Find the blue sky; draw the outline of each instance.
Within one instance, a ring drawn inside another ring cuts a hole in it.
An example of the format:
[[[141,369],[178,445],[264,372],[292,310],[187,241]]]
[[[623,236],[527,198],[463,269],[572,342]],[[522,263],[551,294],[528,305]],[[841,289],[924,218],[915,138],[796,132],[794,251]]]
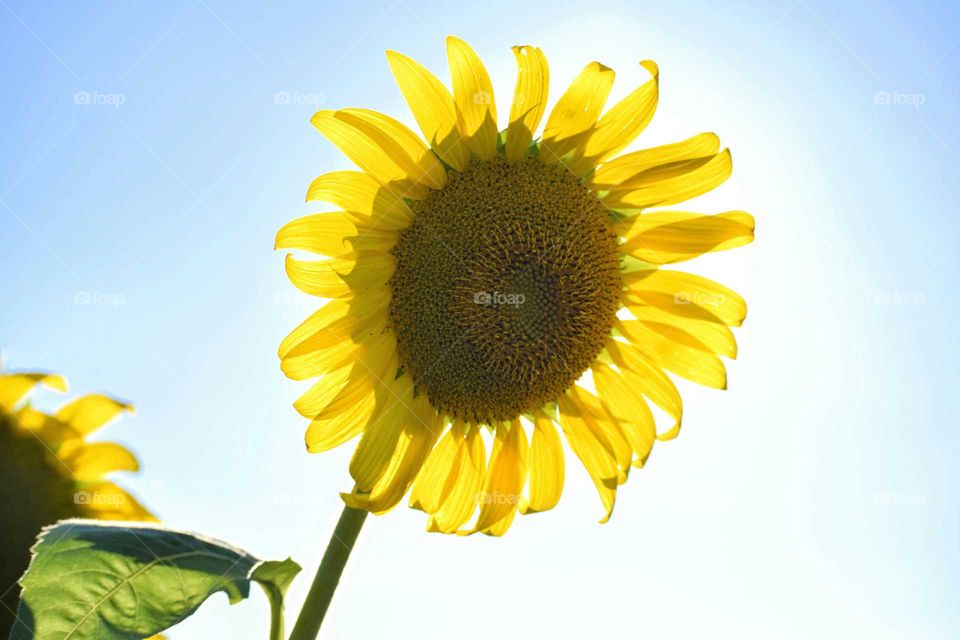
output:
[[[292,555],[312,573],[341,506],[336,491],[348,489],[349,448],[315,457],[303,452],[304,421],[289,406],[303,388],[281,376],[276,355],[278,341],[317,305],[287,282],[272,236],[285,221],[317,209],[302,203],[308,182],[318,174],[350,166],[307,122],[316,109],[366,105],[413,123],[382,54],[388,47],[412,55],[446,79],[444,36],[461,35],[484,57],[504,105],[515,81],[511,44],[537,43],[551,60],[552,100],[587,61],[596,59],[619,71],[614,98],[646,78],[636,61],[653,58],[662,68],[659,112],[637,144],[649,147],[712,129],[734,151],[734,177],[692,206],[703,211],[746,209],[758,218],[757,243],[689,266],[744,293],[751,307],[726,393],[685,387],[685,431],[678,439],[656,448],[648,466],[621,489],[613,520],[599,527],[600,505],[584,472],[571,463],[564,499],[555,511],[520,519],[504,539],[452,538],[424,534],[422,514],[402,508],[368,522],[328,621],[330,637],[518,637],[550,630],[559,636],[649,633],[667,637],[954,637],[960,633],[960,521],[956,478],[958,343],[953,337],[960,238],[956,209],[960,163],[960,7],[954,3],[703,2],[265,3],[186,0],[149,6],[100,1],[35,3],[1,0],[0,5],[0,114],[4,122],[0,152],[0,343],[6,367],[64,372],[77,392],[103,391],[134,401],[139,411],[103,433],[136,449],[145,469],[124,482],[170,525],[208,532],[271,559]],[[256,594],[231,610],[219,596],[169,635],[174,638],[255,637],[266,624],[266,602]],[[306,575],[292,589],[290,607],[296,611],[310,581]]]

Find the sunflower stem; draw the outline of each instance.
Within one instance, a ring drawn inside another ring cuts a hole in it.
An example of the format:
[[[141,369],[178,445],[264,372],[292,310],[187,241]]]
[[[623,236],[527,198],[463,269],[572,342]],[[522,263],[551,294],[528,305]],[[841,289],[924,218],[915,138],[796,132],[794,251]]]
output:
[[[367,511],[355,509],[345,506],[338,521],[308,594],[291,634],[290,640],[315,640],[349,557],[367,515]]]
[[[278,597],[276,593],[269,589],[264,589],[267,595],[270,606],[270,629],[269,640],[284,640],[285,635],[284,630],[284,613],[282,596]]]

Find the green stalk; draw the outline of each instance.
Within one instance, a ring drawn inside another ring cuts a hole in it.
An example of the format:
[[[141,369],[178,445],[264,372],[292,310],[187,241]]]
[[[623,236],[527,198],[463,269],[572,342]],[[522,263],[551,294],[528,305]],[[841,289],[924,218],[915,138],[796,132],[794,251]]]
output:
[[[264,587],[267,595],[270,606],[270,629],[269,640],[284,640],[284,613],[283,596],[274,590]]]
[[[290,640],[315,640],[351,552],[367,515],[366,511],[345,506],[330,540],[305,602],[290,636]]]

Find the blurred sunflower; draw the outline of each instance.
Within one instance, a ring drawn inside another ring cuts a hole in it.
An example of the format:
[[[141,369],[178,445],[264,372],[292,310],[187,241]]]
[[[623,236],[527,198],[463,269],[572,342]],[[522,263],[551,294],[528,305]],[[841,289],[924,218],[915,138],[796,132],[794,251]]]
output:
[[[60,376],[37,373],[0,373],[0,503],[4,511],[0,523],[0,591],[3,608],[0,612],[0,637],[5,637],[13,622],[19,596],[17,582],[28,566],[29,550],[42,527],[62,519],[76,517],[110,520],[156,521],[155,517],[125,490],[104,478],[112,471],[138,471],[138,460],[127,449],[115,443],[86,441],[86,437],[125,411],[132,411],[134,407],[102,395],[88,395],[69,402],[51,415],[35,409],[26,399],[38,384],[62,392],[67,392],[66,380]]]
[[[516,514],[549,510],[559,501],[564,481],[564,455],[557,426],[594,481],[608,520],[619,484],[646,461],[655,441],[675,438],[681,425],[682,399],[666,371],[715,389],[727,386],[723,357],[735,358],[736,344],[730,326],[739,326],[747,313],[743,299],[728,288],[699,276],[659,267],[752,242],[754,218],[741,210],[710,215],[662,209],[712,190],[732,174],[731,155],[710,132],[677,143],[617,155],[649,124],[658,102],[659,70],[651,60],[640,63],[652,78],[603,113],[615,72],[596,61],[587,65],[554,105],[539,139],[533,139],[546,110],[549,72],[543,52],[532,46],[513,47],[519,71],[506,129],[499,132],[491,80],[476,53],[461,39],[446,40],[453,94],[421,64],[392,50],[387,53],[392,72],[427,142],[395,119],[374,111],[354,108],[317,112],[310,122],[362,170],[322,174],[309,187],[307,200],[329,202],[342,210],[297,218],[278,231],[276,247],[325,255],[321,261],[285,260],[288,277],[302,291],[331,300],[291,333],[279,346],[282,370],[293,380],[320,378],[294,405],[310,422],[305,438],[309,452],[326,451],[362,434],[349,468],[356,487],[343,498],[349,506],[381,514],[395,506],[412,486],[410,505],[429,513],[428,530],[503,535]]]

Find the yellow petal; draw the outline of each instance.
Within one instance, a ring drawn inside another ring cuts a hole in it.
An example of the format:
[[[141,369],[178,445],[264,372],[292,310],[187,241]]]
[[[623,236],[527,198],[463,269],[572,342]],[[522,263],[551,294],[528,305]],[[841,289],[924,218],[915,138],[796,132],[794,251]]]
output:
[[[723,183],[732,174],[732,161],[728,148],[700,165],[692,164],[693,168],[677,176],[653,180],[648,184],[612,191],[602,200],[608,208],[618,210],[640,210],[654,206],[667,206],[685,201],[708,192]]]
[[[725,324],[677,316],[669,313],[651,305],[632,305],[629,310],[637,319],[646,323],[650,326],[658,325],[669,329],[658,328],[659,331],[676,330],[693,336],[696,340],[710,351],[727,358],[735,359],[737,355],[737,347],[735,338],[731,330]]]
[[[567,393],[580,406],[582,416],[596,437],[607,449],[613,453],[617,466],[617,473],[618,485],[625,482],[631,467],[632,457],[632,448],[621,430],[619,425],[595,395],[575,385]]]
[[[686,325],[680,327],[675,323],[663,323],[646,320],[623,320],[620,324],[628,336],[635,328],[644,332],[652,331],[683,346],[695,349],[711,355],[715,354],[720,355],[718,350],[705,343],[687,329]],[[728,344],[721,344],[721,349],[728,351],[736,351]],[[714,327],[723,327],[714,323]]]
[[[395,258],[387,254],[361,256],[359,259],[336,259],[317,261],[305,261],[296,259],[288,255],[285,262],[286,272],[292,284],[305,293],[326,298],[336,298],[376,288],[386,288],[396,266]]]
[[[342,367],[351,359],[357,355],[361,345],[345,336],[333,341],[329,333],[325,335],[318,335],[311,339],[306,341],[295,349],[281,361],[281,370],[290,378],[296,380],[303,380],[322,375],[332,370]]]
[[[134,412],[133,406],[99,394],[91,394],[72,401],[61,407],[55,414],[56,418],[67,424],[73,429],[82,434],[87,434],[105,425],[122,412]]]
[[[655,112],[658,100],[659,70],[654,61],[646,60],[639,63],[652,75],[652,79],[634,91],[607,111],[588,135],[585,142],[577,151],[569,166],[578,175],[583,175],[602,161],[620,151],[636,138],[647,127]]]
[[[353,493],[344,495],[345,502],[355,508],[362,508],[378,514],[392,509],[402,498],[421,469],[428,455],[442,432],[442,423],[430,405],[424,394],[414,400],[416,419],[407,421],[397,441],[389,464],[368,493],[359,493],[356,488]]]
[[[650,454],[657,435],[654,418],[639,387],[630,383],[630,379],[619,371],[615,371],[610,367],[597,362],[592,368],[595,383],[601,402],[619,422],[621,429],[637,459],[634,466],[642,466]]]
[[[291,255],[287,255],[285,262],[285,270],[292,284],[302,291],[311,295],[327,298],[340,298],[352,295],[354,291],[344,279],[342,274],[349,272],[357,263],[352,259],[341,259],[318,261],[305,261],[296,259]]]
[[[493,449],[486,475],[483,491],[480,495],[480,512],[476,524],[471,532],[481,532],[489,535],[500,536],[506,532],[513,520],[522,496],[522,491],[526,478],[527,438],[520,420],[514,420],[511,424],[502,423],[496,427]]]
[[[371,418],[376,408],[376,390],[372,387],[366,390],[357,400],[342,411],[327,418],[311,421],[304,438],[309,453],[320,453],[334,448],[341,445],[362,432],[365,426]]]
[[[454,97],[457,109],[459,127],[465,137],[469,148],[480,160],[492,160],[496,154],[496,148],[498,135],[497,116],[492,84],[483,63],[471,47],[465,41],[450,35],[447,39],[447,55],[451,73]]]
[[[475,510],[480,499],[486,461],[486,449],[478,428],[472,428],[463,438],[459,438],[457,443],[458,447],[450,466],[447,481],[442,492],[438,508],[433,513],[428,525],[429,530],[447,533],[454,533],[469,520]]]
[[[359,342],[369,335],[371,327],[376,325],[380,322],[379,318],[385,318],[389,301],[389,291],[381,291],[374,289],[362,296],[348,300],[334,300],[324,305],[288,335],[281,343],[278,353],[281,358],[286,357],[308,340],[315,339],[318,334],[324,334],[319,346],[327,345],[346,339]]]
[[[627,240],[621,247],[622,251],[650,264],[666,264],[688,260],[709,252],[731,249],[748,244],[753,241],[755,224],[752,215],[742,211],[731,211],[714,215],[706,215],[684,212],[659,211],[634,216],[614,229]]]
[[[671,417],[673,421],[669,429],[656,435],[658,440],[667,440],[674,438],[679,432],[682,422],[683,409],[681,397],[673,382],[660,367],[641,351],[638,346],[610,339],[607,341],[606,350],[624,378],[626,385],[639,391]]]
[[[506,137],[506,159],[511,163],[517,163],[525,157],[545,111],[549,85],[549,70],[546,58],[540,49],[529,45],[512,47],[518,67],[518,74]]]
[[[437,189],[445,185],[445,176],[442,169],[429,152],[425,145],[408,128],[386,116],[363,110],[343,110],[339,111],[319,111],[311,118],[311,123],[343,152],[349,158],[369,175],[399,196],[420,199],[426,198],[430,188]]]
[[[615,456],[609,445],[601,441],[582,415],[583,411],[569,391],[558,398],[561,424],[567,441],[589,474],[598,492],[606,514],[600,522],[607,522],[614,507],[618,482],[618,470]]]
[[[528,455],[527,462],[529,473],[529,497],[521,501],[520,510],[522,514],[545,511],[553,508],[559,501],[564,485],[565,464],[562,444],[553,422],[544,412],[537,412],[534,417],[534,430]]]
[[[388,333],[365,341],[354,353],[354,359],[350,364],[326,375],[295,403],[295,407],[301,415],[312,419],[321,420],[334,417],[348,408],[377,385],[380,380],[393,377],[399,366],[394,337]]]
[[[406,426],[413,420],[419,419],[414,410],[413,383],[411,376],[405,375],[396,380],[391,376],[381,382],[379,386],[378,407],[370,423],[366,427],[351,460],[350,471],[359,491],[369,492],[392,461],[394,452]]]
[[[387,51],[387,57],[395,79],[403,94],[424,136],[443,161],[461,172],[466,167],[468,156],[457,121],[457,116],[453,99],[446,87],[428,70],[413,59],[394,51]]]
[[[639,347],[647,356],[665,369],[694,382],[717,389],[726,389],[726,373],[724,364],[713,352],[691,335],[666,325],[659,325],[641,322],[632,322],[620,321],[617,326],[635,346]]]
[[[86,517],[103,520],[113,520],[157,522],[157,518],[130,494],[111,482],[97,482],[97,483],[85,485],[77,496],[80,509]]]
[[[556,163],[585,140],[597,122],[613,84],[615,74],[613,70],[597,62],[590,62],[574,80],[552,110],[545,127],[539,155],[541,161],[547,163]]]
[[[333,300],[323,305],[289,334],[281,343],[278,352],[280,358],[286,357],[298,346],[319,333],[328,332],[330,343],[344,339],[344,335],[351,338],[355,333],[362,334],[363,330],[376,315],[385,315],[389,301],[389,290],[375,290],[364,295],[350,300]]]
[[[587,184],[595,190],[599,191],[640,186],[670,177],[681,175],[703,164],[718,153],[720,146],[719,138],[714,133],[701,133],[684,141],[629,153],[604,163],[586,180]]]
[[[455,422],[445,433],[426,461],[423,468],[413,484],[410,500],[410,506],[432,514],[438,510],[442,501],[453,485],[456,478],[452,476],[451,469],[457,456],[461,443],[467,432],[466,426],[461,422]]]
[[[76,438],[80,438],[84,435],[64,422],[55,417],[36,410],[28,405],[17,410],[14,425],[24,430],[29,431],[42,440],[48,447],[55,448],[59,443]]]
[[[292,379],[301,380],[322,375],[344,366],[356,353],[362,343],[379,338],[386,341],[384,334],[387,318],[386,307],[370,313],[363,313],[368,296],[364,295],[352,300],[347,308],[355,302],[359,303],[355,310],[347,312],[339,317],[341,301],[335,300],[324,306],[321,311],[332,305],[338,305],[326,313],[318,312],[290,334],[280,345],[281,370]],[[334,318],[332,322],[326,323],[330,318]]]
[[[310,215],[293,220],[282,227],[276,237],[274,249],[298,249],[335,258],[367,253],[384,253],[389,251],[395,243],[397,238],[396,232],[361,227],[357,219],[347,212],[331,212]]]
[[[351,363],[323,375],[302,395],[294,403],[294,407],[301,416],[308,418],[312,418],[317,415],[348,385],[352,385],[353,393],[358,393],[366,387],[372,387],[373,381],[366,376],[362,367],[356,367],[356,363]],[[355,397],[351,397],[351,401],[355,401]]]
[[[395,146],[413,162],[416,168],[410,175],[431,189],[441,189],[446,183],[446,174],[444,168],[435,155],[413,131],[394,118],[373,110],[354,108],[338,110],[338,116],[366,131],[382,144],[386,144],[390,147]]]
[[[366,173],[354,171],[339,171],[324,174],[315,179],[308,188],[307,201],[325,201],[340,207],[365,221],[368,226],[379,229],[402,229],[408,227],[412,219],[412,213],[401,196],[384,187]]]
[[[99,480],[106,474],[113,471],[135,471],[139,470],[139,464],[135,456],[128,450],[119,444],[106,442],[87,443],[82,441],[72,441],[64,444],[56,453],[71,470],[76,480],[81,481]]]
[[[678,316],[726,324],[730,326],[740,326],[746,315],[746,304],[743,298],[727,287],[700,276],[683,272],[657,269],[634,272],[626,275],[624,281],[628,289],[623,303],[630,309],[640,303],[651,305]]]
[[[35,386],[41,384],[55,390],[66,393],[67,389],[66,379],[59,375],[42,373],[12,373],[0,375],[0,407],[11,410],[32,391]]]

